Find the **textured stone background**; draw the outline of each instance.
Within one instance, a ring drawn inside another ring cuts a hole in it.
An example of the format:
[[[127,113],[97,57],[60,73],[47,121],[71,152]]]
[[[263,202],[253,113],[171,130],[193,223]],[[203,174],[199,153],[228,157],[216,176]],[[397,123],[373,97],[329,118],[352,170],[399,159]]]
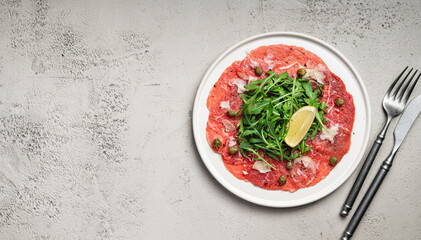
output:
[[[385,119],[380,103],[387,86],[405,65],[421,67],[421,4],[419,0],[405,1],[284,1],[243,1],[239,0],[217,1],[31,1],[0,1],[0,239],[285,239],[338,239],[350,218],[342,219],[338,213],[357,173],[339,189],[324,199],[305,206],[289,209],[273,209],[253,205],[234,196],[220,186],[206,170],[195,148],[191,127],[191,111],[196,90],[206,70],[221,53],[240,40],[260,33],[274,31],[297,31],[317,37],[333,45],[350,59],[363,78],[370,96],[373,117],[371,143]],[[398,154],[393,168],[356,233],[355,239],[419,239],[421,235],[421,194],[419,190],[421,166],[421,124],[419,119]],[[391,130],[373,169],[378,167],[392,145]],[[414,95],[421,93],[419,84]]]

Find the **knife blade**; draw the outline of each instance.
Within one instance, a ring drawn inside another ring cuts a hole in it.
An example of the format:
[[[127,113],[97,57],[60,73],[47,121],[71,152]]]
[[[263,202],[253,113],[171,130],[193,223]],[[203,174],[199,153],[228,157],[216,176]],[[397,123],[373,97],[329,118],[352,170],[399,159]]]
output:
[[[421,95],[416,97],[409,103],[409,104],[401,116],[395,128],[394,133],[394,139],[395,143],[394,150],[399,148],[405,137],[409,131],[415,120],[421,111]]]
[[[383,163],[361,202],[345,230],[342,236],[341,240],[349,240],[352,236],[365,213],[374,197],[376,193],[390,169],[395,155],[404,139],[409,131],[411,127],[417,118],[421,111],[421,95],[416,97],[410,102],[401,116],[395,128],[394,133],[394,145],[393,149],[387,158]]]

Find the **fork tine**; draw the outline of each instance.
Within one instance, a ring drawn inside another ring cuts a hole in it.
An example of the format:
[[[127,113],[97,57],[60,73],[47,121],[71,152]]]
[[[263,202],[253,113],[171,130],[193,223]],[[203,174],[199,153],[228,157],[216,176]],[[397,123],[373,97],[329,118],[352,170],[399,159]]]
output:
[[[402,86],[403,85],[410,74],[412,72],[413,68],[411,68],[409,72],[408,72],[403,80],[396,88],[393,92],[391,96],[395,99],[397,99],[396,97]]]
[[[405,104],[408,100],[415,86],[420,78],[421,74],[421,71],[418,75],[417,79],[415,81],[412,85],[407,92],[407,96],[406,94],[404,101],[405,101]]]
[[[391,91],[400,78],[406,70],[407,70],[408,66],[406,67],[405,68],[396,79],[391,85],[387,91],[386,94],[386,96],[390,94]]]
[[[402,82],[401,87],[401,89],[400,87],[399,94],[397,95],[397,99],[401,100],[406,90],[411,83],[412,79],[414,79],[414,78],[416,75],[418,71],[419,70],[415,70],[414,74],[410,77],[408,81],[405,85],[404,87]]]

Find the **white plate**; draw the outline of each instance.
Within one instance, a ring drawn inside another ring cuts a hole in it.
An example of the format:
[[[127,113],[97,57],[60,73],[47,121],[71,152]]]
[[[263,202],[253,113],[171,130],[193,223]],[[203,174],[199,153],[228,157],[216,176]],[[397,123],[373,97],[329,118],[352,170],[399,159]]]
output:
[[[272,207],[290,207],[302,205],[315,201],[331,193],[346,181],[356,168],[362,158],[366,148],[369,136],[371,121],[369,101],[365,87],[359,75],[354,67],[340,52],[321,40],[303,34],[287,32],[275,32],[258,35],[241,41],[223,53],[211,66],[203,78],[196,95],[193,111],[193,128],[196,145],[203,161],[210,172],[223,186],[236,195],[246,200],[260,205]],[[235,61],[244,59],[247,51],[261,46],[275,44],[283,44],[303,47],[319,56],[325,62],[332,72],[339,76],[345,84],[348,92],[353,96],[356,111],[350,150],[343,159],[330,173],[326,178],[312,187],[300,189],[293,193],[281,191],[270,191],[255,186],[251,183],[240,180],[235,177],[225,168],[220,155],[213,152],[206,139],[206,126],[209,114],[206,103],[209,92],[224,70]]]

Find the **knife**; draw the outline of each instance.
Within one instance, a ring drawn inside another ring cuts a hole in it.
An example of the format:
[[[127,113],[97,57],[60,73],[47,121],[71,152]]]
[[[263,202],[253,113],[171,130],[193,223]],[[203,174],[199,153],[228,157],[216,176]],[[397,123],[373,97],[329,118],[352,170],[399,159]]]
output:
[[[341,240],[347,240],[351,238],[363,216],[380,186],[385,177],[392,165],[395,155],[408,132],[418,116],[421,111],[421,95],[413,99],[409,104],[403,113],[398,122],[395,128],[394,133],[394,145],[393,149],[381,166],[375,178],[371,184],[359,206],[349,223],[342,236]]]

